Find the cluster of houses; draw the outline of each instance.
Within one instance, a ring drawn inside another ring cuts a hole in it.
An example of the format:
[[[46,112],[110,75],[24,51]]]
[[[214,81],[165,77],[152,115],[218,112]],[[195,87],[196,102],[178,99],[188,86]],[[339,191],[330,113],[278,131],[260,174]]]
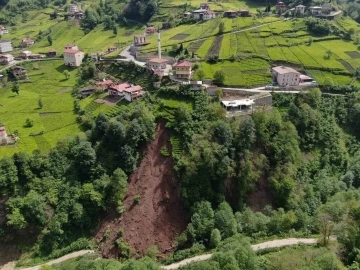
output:
[[[135,85],[125,82],[116,83],[111,80],[105,80],[94,83],[94,85],[85,87],[79,89],[79,95],[82,97],[86,97],[92,94],[99,89],[105,92],[107,92],[110,97],[124,99],[130,102],[135,100],[144,95],[145,91],[140,85]]]
[[[195,10],[191,12],[185,12],[183,15],[185,19],[203,20],[205,21],[210,20],[214,18],[216,18],[216,13],[209,8],[211,7],[207,4],[209,3],[201,3],[199,9]]]
[[[308,8],[309,14],[316,17],[331,19],[340,14],[341,14],[341,11],[337,11],[334,7],[329,4],[326,3],[320,6],[313,6]],[[306,10],[306,6],[302,5],[301,4],[289,9],[288,8],[282,1],[279,1],[276,5],[275,7],[277,12],[283,14],[287,13],[292,16],[297,15],[302,16],[304,15]]]

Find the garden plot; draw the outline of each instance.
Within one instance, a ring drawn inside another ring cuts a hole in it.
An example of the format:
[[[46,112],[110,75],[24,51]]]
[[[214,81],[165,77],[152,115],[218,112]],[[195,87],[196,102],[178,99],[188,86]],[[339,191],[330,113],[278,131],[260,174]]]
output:
[[[178,34],[169,39],[172,40],[183,40],[189,37],[191,35],[189,34]]]
[[[347,70],[351,73],[353,73],[355,71],[355,67],[354,69],[353,66],[347,62],[341,59],[337,59],[337,61],[339,61],[345,68]]]
[[[211,48],[209,50],[207,55],[208,57],[212,55],[217,55],[218,57],[220,50],[223,38],[223,37],[221,34],[220,36],[216,36],[213,41]]]
[[[345,52],[348,56],[349,55],[350,58],[355,59],[359,59],[360,57],[360,53],[357,51],[347,51]]]
[[[213,37],[209,38],[200,46],[200,47],[196,52],[196,53],[199,57],[204,58],[208,55],[208,52],[212,46],[213,43],[215,38]]]

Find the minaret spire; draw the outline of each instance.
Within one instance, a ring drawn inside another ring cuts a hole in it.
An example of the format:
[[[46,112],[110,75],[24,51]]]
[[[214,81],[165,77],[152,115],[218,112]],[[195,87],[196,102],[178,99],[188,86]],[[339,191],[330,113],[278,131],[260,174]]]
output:
[[[158,44],[158,57],[161,58],[161,41],[160,30],[158,26],[158,40],[157,38]]]

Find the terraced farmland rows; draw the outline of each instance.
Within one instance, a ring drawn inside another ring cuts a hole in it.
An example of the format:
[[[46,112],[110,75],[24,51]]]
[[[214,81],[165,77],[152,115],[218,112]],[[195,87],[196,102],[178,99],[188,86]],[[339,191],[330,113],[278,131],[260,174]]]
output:
[[[209,50],[207,54],[207,58],[208,57],[212,55],[219,55],[220,50],[222,42],[223,37],[222,35],[220,36],[216,36],[215,39],[214,39],[210,49]]]

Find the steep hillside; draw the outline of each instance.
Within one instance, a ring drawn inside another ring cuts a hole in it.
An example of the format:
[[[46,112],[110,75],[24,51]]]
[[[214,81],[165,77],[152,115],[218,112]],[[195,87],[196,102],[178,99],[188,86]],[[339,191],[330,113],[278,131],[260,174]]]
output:
[[[125,210],[124,215],[113,214],[109,215],[102,223],[97,232],[95,237],[100,246],[100,250],[105,257],[110,258],[118,257],[120,252],[124,256],[124,246],[119,248],[119,239],[130,245],[133,253],[146,254],[147,249],[154,244],[162,254],[167,254],[175,249],[175,238],[186,228],[187,222],[187,217],[179,197],[179,194],[173,171],[173,162],[171,157],[163,155],[161,149],[165,148],[169,149],[170,145],[169,140],[170,136],[169,132],[165,128],[165,123],[163,122],[157,125],[155,138],[147,147],[140,165],[130,177],[127,196],[123,203]],[[119,234],[120,230],[124,231]]]

